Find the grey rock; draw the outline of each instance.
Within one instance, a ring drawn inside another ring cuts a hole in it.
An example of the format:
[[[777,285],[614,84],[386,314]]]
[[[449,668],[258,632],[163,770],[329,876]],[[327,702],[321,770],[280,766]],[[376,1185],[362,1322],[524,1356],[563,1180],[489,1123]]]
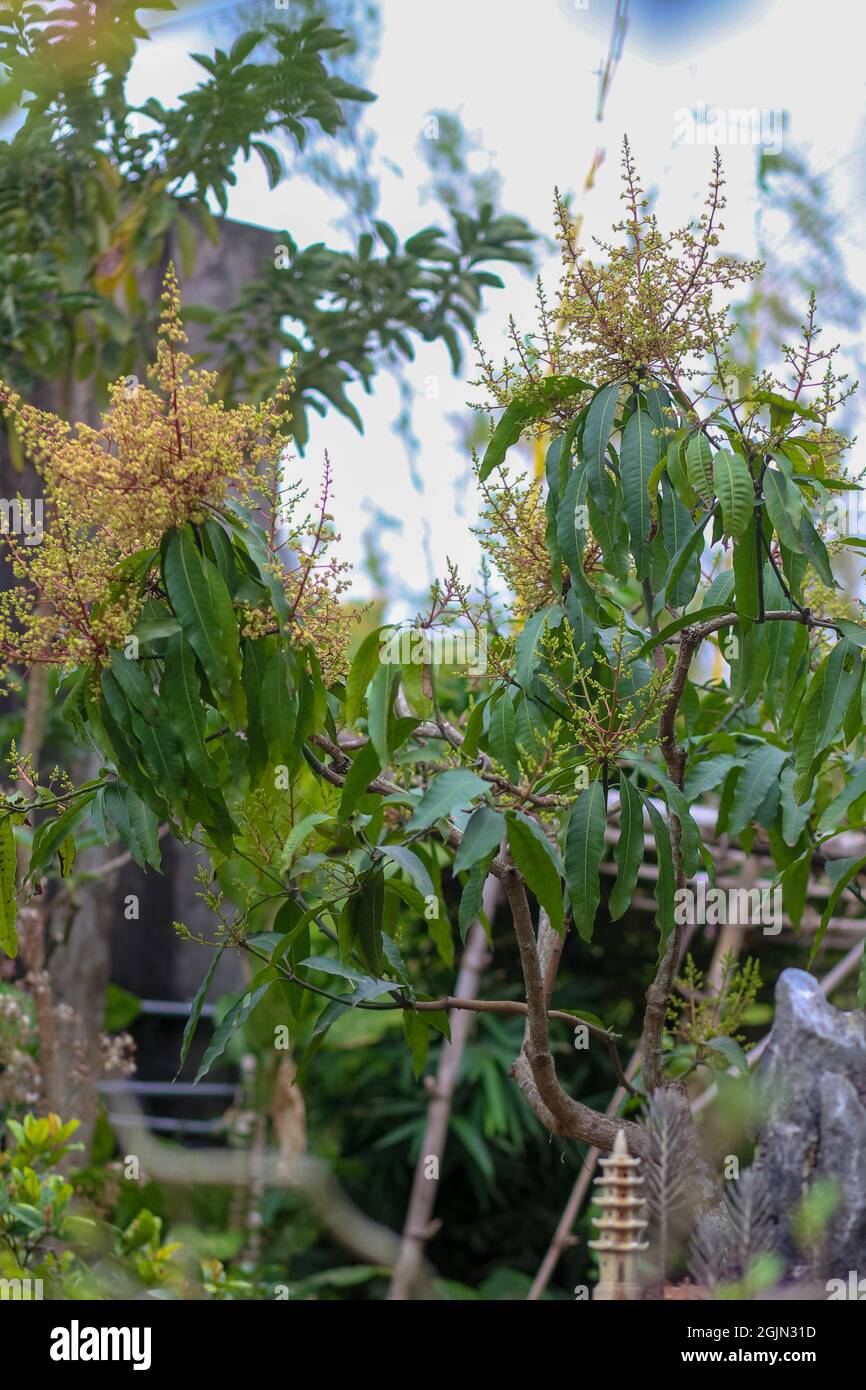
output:
[[[776,1012],[770,1040],[756,1071],[758,1147],[754,1165],[769,1193],[775,1247],[784,1258],[789,1276],[845,1277],[851,1269],[866,1275],[866,1013],[838,1011],[827,1001],[813,975],[792,968],[781,973],[776,990]],[[820,1240],[805,1250],[792,1231],[792,1221],[806,1194],[820,1181],[837,1184],[836,1205]]]

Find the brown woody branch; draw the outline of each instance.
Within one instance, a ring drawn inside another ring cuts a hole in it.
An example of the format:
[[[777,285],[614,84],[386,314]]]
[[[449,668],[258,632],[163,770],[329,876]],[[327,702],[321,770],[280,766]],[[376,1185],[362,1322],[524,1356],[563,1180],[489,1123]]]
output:
[[[637,1153],[642,1151],[642,1134],[634,1123],[623,1124],[575,1100],[565,1092],[557,1078],[555,1064],[550,1050],[546,982],[533,927],[525,883],[505,850],[501,850],[491,863],[490,870],[502,883],[511,910],[525,984],[527,1024],[523,1050],[511,1071],[526,1100],[548,1130],[572,1141],[591,1143],[606,1151],[611,1150],[618,1129],[626,1127],[631,1151]]]

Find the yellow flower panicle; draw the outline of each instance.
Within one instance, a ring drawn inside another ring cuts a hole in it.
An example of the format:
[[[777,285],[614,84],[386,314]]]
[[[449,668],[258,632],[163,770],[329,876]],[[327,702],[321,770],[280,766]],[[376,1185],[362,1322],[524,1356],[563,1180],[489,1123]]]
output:
[[[627,140],[623,144],[621,197],[627,215],[612,226],[619,239],[613,243],[596,239],[597,260],[573,243],[574,227],[567,205],[556,191],[555,214],[563,266],[558,295],[551,305],[539,281],[537,330],[523,335],[511,321],[511,349],[499,368],[478,345],[480,375],[472,384],[485,390],[487,407],[504,406],[525,395],[532,399],[547,374],[581,378],[596,386],[614,380],[637,382],[653,375],[680,384],[703,372],[707,359],[725,345],[735,326],[727,304],[733,291],[758,276],[762,264],[717,253],[726,202],[721,164],[717,151],[701,216],[671,231],[662,231],[643,191]],[[589,391],[551,401],[549,412],[534,419],[538,433],[553,425],[561,431],[586,402]]]
[[[229,409],[212,397],[217,373],[194,369],[181,319],[178,284],[173,266],[165,277],[156,362],[148,369],[148,385],[120,381],[110,389],[110,404],[97,429],[81,423],[74,427],[55,415],[22,402],[6,385],[0,382],[0,407],[13,421],[25,449],[44,482],[45,527],[41,544],[33,545],[10,533],[1,537],[10,550],[16,585],[0,596],[0,673],[8,674],[10,667],[45,661],[65,669],[101,661],[129,634],[148,592],[123,563],[148,550],[155,551],[149,578],[158,579],[159,541],[168,529],[202,521],[231,494],[247,504],[266,498],[276,569],[285,580],[299,628],[306,614],[314,624],[316,606],[327,609],[345,585],[340,566],[321,564],[323,550],[332,536],[318,527],[315,559],[305,556],[306,523],[285,538],[275,519],[287,513],[281,504],[285,441],[280,432],[294,384],[289,373],[273,397],[263,403]],[[308,578],[298,596],[299,573],[276,560],[277,549],[299,561]]]

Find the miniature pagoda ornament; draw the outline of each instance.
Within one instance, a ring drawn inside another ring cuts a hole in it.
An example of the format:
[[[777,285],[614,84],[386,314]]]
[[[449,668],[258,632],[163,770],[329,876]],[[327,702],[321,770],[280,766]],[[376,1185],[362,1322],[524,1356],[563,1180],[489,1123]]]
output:
[[[601,1216],[592,1219],[598,1230],[598,1239],[589,1242],[590,1248],[597,1250],[599,1258],[599,1279],[593,1295],[594,1300],[633,1301],[641,1298],[642,1292],[638,1276],[637,1255],[648,1248],[648,1243],[640,1240],[648,1223],[643,1214],[645,1200],[639,1192],[645,1179],[639,1174],[640,1158],[629,1154],[624,1129],[619,1129],[611,1155],[598,1160],[604,1172],[595,1182],[597,1193],[595,1200],[602,1210]]]

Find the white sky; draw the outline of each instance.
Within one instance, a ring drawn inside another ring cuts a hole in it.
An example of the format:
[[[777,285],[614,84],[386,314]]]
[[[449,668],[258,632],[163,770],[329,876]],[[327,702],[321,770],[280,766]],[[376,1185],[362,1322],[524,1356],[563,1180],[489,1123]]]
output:
[[[382,50],[367,83],[378,95],[365,117],[376,132],[382,215],[404,236],[439,218],[438,209],[419,202],[418,189],[428,175],[416,147],[430,110],[458,110],[469,132],[479,132],[503,183],[503,206],[550,234],[553,186],[579,191],[597,146],[607,152],[593,190],[573,205],[585,214],[584,235],[603,235],[620,214],[618,169],[620,138],[627,132],[645,185],[658,190],[657,209],[664,227],[701,211],[712,148],[673,143],[678,111],[697,107],[783,109],[790,113],[787,138],[806,153],[814,172],[831,172],[834,204],[846,212],[846,258],[853,283],[862,288],[866,258],[863,53],[866,9],[850,0],[766,0],[725,33],[723,21],[667,62],[631,28],[600,125],[595,122],[599,67],[607,51],[613,0],[590,0],[588,9],[567,0],[439,0],[382,0]],[[384,373],[376,377],[373,398],[356,393],[366,430],[362,437],[336,413],[311,418],[312,440],[301,468],[315,497],[322,451],[327,447],[335,470],[335,508],[344,558],[358,564],[371,509],[380,508],[400,524],[380,536],[399,585],[422,591],[451,556],[469,576],[477,565],[477,547],[468,529],[478,511],[474,485],[455,423],[470,396],[471,359],[459,379],[452,378],[444,346],[421,347],[408,375],[416,393],[414,428],[422,446],[417,465],[424,491],[416,490],[402,443],[391,429],[400,407],[397,385]],[[291,177],[271,193],[256,158],[241,169],[230,202],[231,216],[276,228],[287,225],[300,244],[322,239],[341,244],[332,226],[341,209],[326,194]],[[223,41],[218,14],[170,24],[137,61],[129,91],[135,101],[154,91],[165,103],[200,79],[187,51]],[[752,146],[722,145],[728,196],[726,249],[750,256],[755,250],[756,152]],[[525,273],[505,268],[506,291],[490,291],[479,331],[488,350],[501,356],[509,310],[526,329],[533,327],[533,283]],[[558,256],[554,253],[541,268],[551,292],[559,279]],[[431,374],[438,376],[439,400],[425,399],[425,384]],[[368,591],[366,577],[358,574],[356,592]]]

